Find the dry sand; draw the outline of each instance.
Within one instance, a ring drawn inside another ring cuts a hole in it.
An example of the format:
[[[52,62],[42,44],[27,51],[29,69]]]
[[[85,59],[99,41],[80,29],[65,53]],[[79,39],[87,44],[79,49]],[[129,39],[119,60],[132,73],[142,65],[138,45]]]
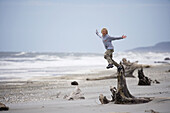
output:
[[[29,80],[25,81],[20,80],[14,81],[8,81],[0,82],[0,101],[10,107],[9,111],[2,111],[8,113],[41,113],[39,112],[46,113],[151,113],[151,109],[158,112],[163,113],[170,113],[170,72],[165,72],[170,69],[170,65],[161,65],[157,66],[153,66],[144,70],[145,75],[153,79],[157,79],[161,84],[153,84],[150,86],[137,86],[138,81],[137,74],[136,70],[134,74],[137,78],[126,78],[129,90],[130,90],[131,94],[137,97],[155,97],[155,99],[149,103],[132,105],[121,105],[110,103],[105,105],[101,105],[98,99],[99,94],[103,94],[110,98],[111,98],[111,94],[109,90],[109,86],[117,86],[117,79],[111,79],[95,81],[86,81],[86,78],[90,77],[93,78],[101,76],[107,76],[117,72],[114,70],[96,70],[96,73],[92,74],[74,75],[69,75],[58,77],[54,76],[44,77],[34,77]],[[64,95],[68,94],[74,90],[75,86],[71,86],[71,81],[75,80],[79,82],[79,86],[84,94],[85,98],[84,100],[73,100],[69,101],[65,99],[63,99]]]

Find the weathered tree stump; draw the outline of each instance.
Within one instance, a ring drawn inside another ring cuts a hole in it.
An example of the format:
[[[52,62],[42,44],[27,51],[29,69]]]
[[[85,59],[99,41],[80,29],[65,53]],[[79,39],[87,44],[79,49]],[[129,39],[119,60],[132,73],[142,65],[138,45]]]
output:
[[[159,81],[155,79],[156,80],[153,80],[145,76],[143,72],[143,68],[142,67],[139,71],[138,69],[138,76],[139,80],[138,85],[145,85],[145,86],[147,85],[151,85],[151,83],[161,84],[160,83]]]
[[[144,75],[143,70],[143,68],[140,69],[142,70],[138,70],[138,76],[139,80],[138,85],[151,85],[151,82],[152,80]]]
[[[126,83],[125,74],[125,70],[122,64],[123,69],[122,69],[119,71],[118,72],[117,81],[118,79],[117,85],[117,89],[113,87],[110,88],[110,90],[112,94],[112,100],[108,100],[106,97],[101,94],[100,93],[99,99],[102,104],[106,104],[110,102],[114,102],[116,104],[133,104],[146,103],[151,101],[153,99],[151,98],[144,97],[142,98],[137,98],[130,94],[130,93],[127,87]]]

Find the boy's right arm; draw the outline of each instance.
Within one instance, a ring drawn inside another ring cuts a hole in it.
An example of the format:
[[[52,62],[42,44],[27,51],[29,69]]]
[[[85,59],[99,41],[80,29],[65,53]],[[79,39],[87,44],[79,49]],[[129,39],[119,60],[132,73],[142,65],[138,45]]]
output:
[[[97,29],[96,30],[96,35],[100,37],[101,38],[102,38]]]

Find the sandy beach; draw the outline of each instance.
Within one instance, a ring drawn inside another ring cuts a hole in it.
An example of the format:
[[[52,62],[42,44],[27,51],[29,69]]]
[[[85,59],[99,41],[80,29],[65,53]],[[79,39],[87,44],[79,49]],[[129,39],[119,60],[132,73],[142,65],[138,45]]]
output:
[[[170,0],[0,0],[0,113],[170,113]]]
[[[162,113],[169,113],[170,111],[169,107],[170,103],[170,72],[165,72],[170,69],[170,65],[159,65],[144,69],[144,74],[152,79],[157,79],[161,84],[153,84],[150,86],[138,86],[137,69],[134,73],[135,78],[126,78],[129,90],[133,96],[138,97],[154,97],[153,101],[144,104],[126,105],[120,105],[111,103],[104,105],[100,104],[99,99],[98,101],[99,94],[103,94],[110,98],[111,98],[111,94],[109,90],[109,86],[117,86],[117,79],[113,79],[90,81],[86,81],[86,78],[96,78],[96,77],[112,75],[116,76],[116,67],[112,70],[92,70],[96,73],[90,73],[73,75],[57,76],[45,76],[33,77],[28,80],[24,80],[2,81],[0,83],[0,101],[5,104],[9,107],[9,111],[2,111],[8,113],[38,113],[40,112],[47,113],[104,113],[147,113],[145,112],[151,113],[150,109]],[[79,87],[84,95],[85,99],[75,100],[71,100],[63,99],[64,96],[69,94],[74,90],[75,86],[71,86],[71,82],[75,80],[79,82]]]

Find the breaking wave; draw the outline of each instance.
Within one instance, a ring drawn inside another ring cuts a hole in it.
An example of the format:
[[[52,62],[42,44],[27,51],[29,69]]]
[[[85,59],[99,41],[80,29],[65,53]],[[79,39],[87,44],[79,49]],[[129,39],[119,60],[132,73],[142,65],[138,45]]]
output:
[[[103,54],[82,53],[38,53],[34,52],[30,53],[24,52],[0,52],[0,79],[5,78],[23,77],[42,76],[53,76],[69,74],[75,74],[92,73],[97,69],[104,69],[107,64],[106,60],[103,58]],[[150,52],[144,53],[124,52],[120,52],[118,53],[114,53],[114,58],[118,63],[122,58],[126,58],[132,62],[137,61],[142,64],[150,64],[155,65],[154,61],[164,61],[165,56],[166,57],[170,57],[170,53],[158,53]]]

